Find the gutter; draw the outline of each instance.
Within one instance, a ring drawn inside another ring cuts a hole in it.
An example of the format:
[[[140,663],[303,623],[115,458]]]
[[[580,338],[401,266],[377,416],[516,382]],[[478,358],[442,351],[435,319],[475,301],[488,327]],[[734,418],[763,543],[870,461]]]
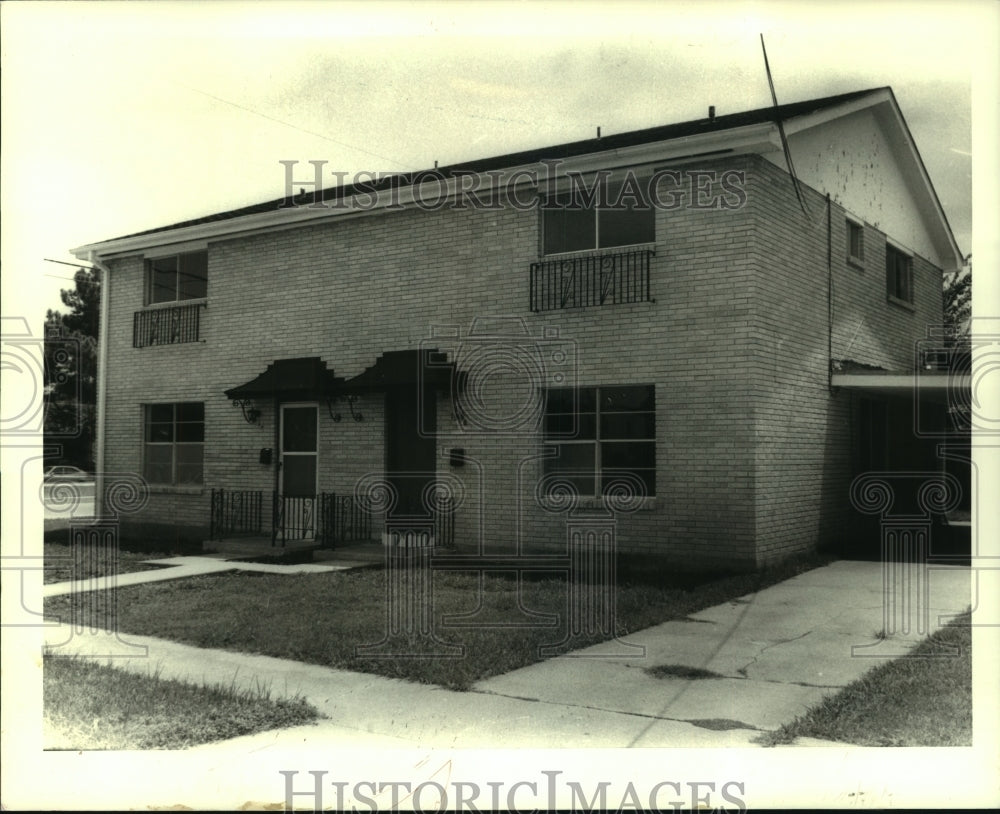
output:
[[[89,251],[87,260],[100,271],[100,306],[99,317],[96,421],[95,446],[95,516],[102,518],[104,513],[105,433],[106,411],[107,369],[108,350],[110,282],[111,278],[110,269],[98,260],[94,251]]]
[[[827,293],[828,343],[827,363],[828,391],[832,396],[836,391],[833,382],[833,355],[832,351],[833,341],[834,308],[833,299],[832,237],[832,212],[831,197],[828,191],[826,195],[827,259]]]

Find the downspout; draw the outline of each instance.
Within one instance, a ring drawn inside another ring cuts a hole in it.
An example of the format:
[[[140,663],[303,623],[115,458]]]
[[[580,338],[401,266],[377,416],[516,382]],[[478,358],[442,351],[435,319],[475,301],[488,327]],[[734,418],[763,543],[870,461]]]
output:
[[[91,251],[88,256],[89,262],[100,271],[100,302],[98,340],[97,391],[95,448],[95,517],[102,518],[104,513],[105,432],[107,373],[108,339],[109,329],[110,269],[95,258],[95,252]]]
[[[828,360],[827,364],[828,384],[828,392],[832,395],[836,392],[832,384],[833,363],[832,352],[833,312],[833,281],[832,258],[832,223],[831,200],[830,194],[826,193],[827,223],[827,261],[828,283],[827,289],[828,333]]]

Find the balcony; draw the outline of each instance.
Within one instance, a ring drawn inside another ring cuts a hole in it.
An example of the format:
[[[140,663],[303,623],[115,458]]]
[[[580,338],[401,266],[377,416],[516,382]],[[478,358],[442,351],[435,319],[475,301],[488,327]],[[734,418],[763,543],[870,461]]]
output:
[[[200,315],[205,306],[204,302],[148,309],[135,312],[133,330],[133,348],[140,348],[149,346],[174,344],[200,341]]]
[[[550,259],[532,263],[530,267],[530,308],[536,312],[604,305],[653,301],[650,295],[650,261],[655,252],[651,249],[635,249],[619,252],[607,252]]]

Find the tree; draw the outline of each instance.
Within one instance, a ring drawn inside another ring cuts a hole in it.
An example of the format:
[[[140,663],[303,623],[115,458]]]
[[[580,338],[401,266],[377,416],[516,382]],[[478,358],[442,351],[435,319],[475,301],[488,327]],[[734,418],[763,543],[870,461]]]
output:
[[[953,273],[945,282],[945,319],[949,334],[956,337],[969,334],[971,314],[972,278],[971,255],[966,258],[964,267]]]
[[[944,299],[944,309],[946,340],[951,347],[952,369],[971,370],[971,317],[972,275],[971,254],[965,260],[965,265],[945,280]]]
[[[100,305],[100,285],[97,271],[80,268],[74,276],[74,289],[60,291],[61,300],[69,310],[66,314],[48,309],[45,321],[45,379],[44,383],[45,417],[43,432],[46,445],[61,446],[60,461],[90,470],[94,467],[94,442],[96,426],[97,339]]]

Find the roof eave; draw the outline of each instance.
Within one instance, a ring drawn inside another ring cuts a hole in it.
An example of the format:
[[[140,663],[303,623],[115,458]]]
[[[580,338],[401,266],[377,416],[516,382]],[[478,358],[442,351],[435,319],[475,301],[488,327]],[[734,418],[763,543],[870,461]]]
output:
[[[416,198],[412,187],[405,187],[393,195],[382,195],[375,205],[355,206],[350,204],[336,208],[290,207],[228,219],[208,222],[88,244],[72,249],[70,253],[79,258],[123,256],[171,245],[230,238],[265,231],[296,227],[330,219],[364,215],[393,206],[414,204]],[[712,153],[736,155],[771,148],[770,138],[774,125],[771,121],[742,127],[591,153],[560,160],[560,171],[585,173],[599,169],[645,166],[698,159]],[[504,168],[504,174],[510,178],[522,176],[521,184],[527,184],[533,171],[540,180],[547,178],[548,167],[540,161],[530,164]],[[459,194],[458,179],[449,179],[448,186],[450,197]],[[493,183],[495,178],[483,172],[478,175],[481,180]]]

